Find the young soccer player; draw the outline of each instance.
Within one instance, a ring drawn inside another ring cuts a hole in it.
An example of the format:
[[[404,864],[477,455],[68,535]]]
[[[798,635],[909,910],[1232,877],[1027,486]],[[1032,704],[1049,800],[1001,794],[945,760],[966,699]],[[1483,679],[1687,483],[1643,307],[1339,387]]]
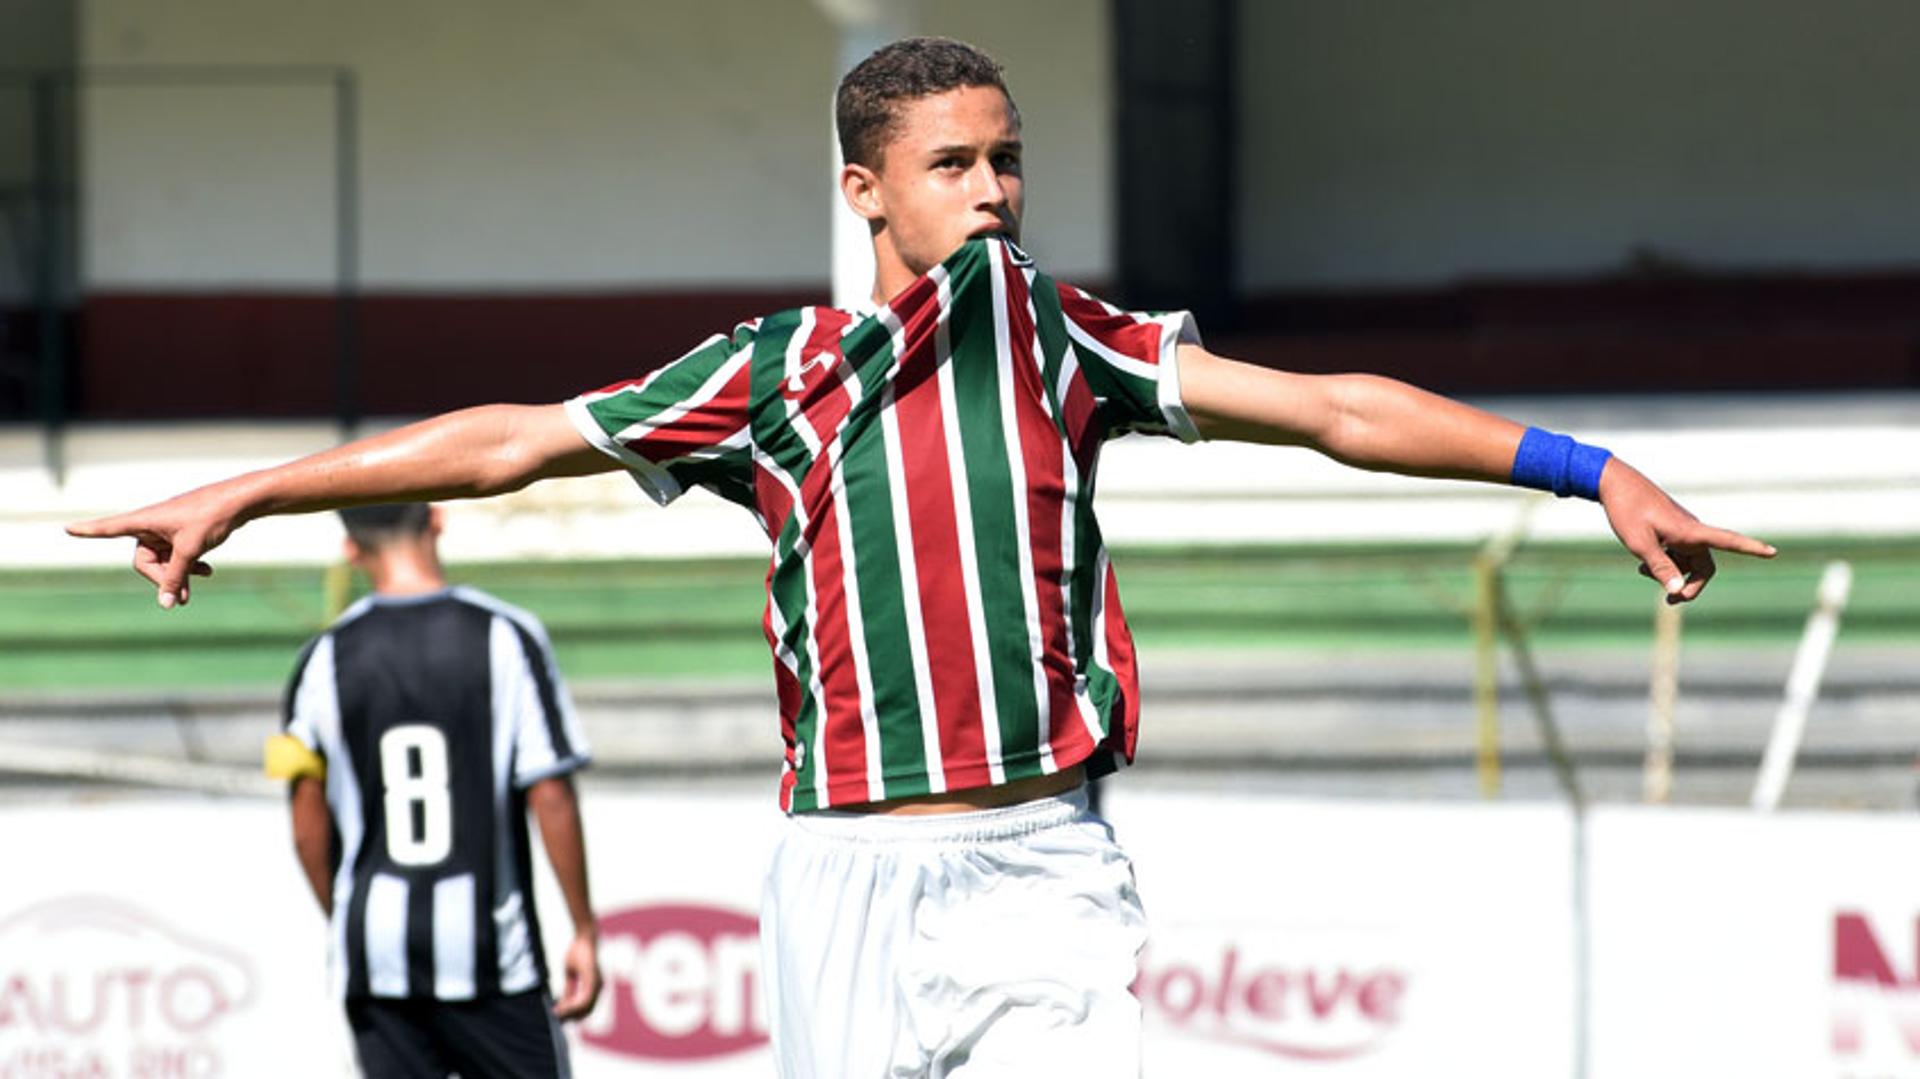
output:
[[[702,485],[754,512],[773,545],[764,627],[773,653],[784,753],[780,792],[791,824],[768,878],[762,920],[776,1058],[786,1076],[1137,1074],[1139,1007],[1129,991],[1145,927],[1129,864],[1104,824],[1085,810],[1084,778],[1132,757],[1138,700],[1133,649],[1091,502],[1100,443],[1126,431],[1307,446],[1361,468],[1536,486],[1598,500],[1618,537],[1674,602],[1694,600],[1712,577],[1714,548],[1770,557],[1768,545],[1699,522],[1636,470],[1601,451],[1379,377],[1294,375],[1210,355],[1187,316],[1127,314],[1044,276],[1018,248],[1024,192],[1021,120],[995,61],[960,42],[918,38],[884,47],[843,79],[836,104],[846,201],[870,226],[877,268],[871,313],[814,308],[776,313],[714,338],[653,375],[546,407],[495,406],[461,411],[73,529],[75,535],[136,537],[135,568],[157,585],[162,606],[185,603],[207,552],[252,518],[384,499],[468,497],[511,491],[536,480],[623,467],[659,502]]]
[[[267,742],[268,773],[289,780],[296,853],[318,903],[330,918],[334,988],[344,1002],[362,1073],[374,1079],[529,1079],[570,1074],[558,1022],[590,1012],[601,985],[584,847],[572,773],[586,763],[587,751],[543,630],[532,616],[471,588],[448,586],[438,554],[439,510],[418,502],[344,509],[347,556],[374,588],[303,651],[287,691],[284,731]],[[553,1003],[532,890],[528,812],[535,816],[576,932],[564,956],[565,988]]]

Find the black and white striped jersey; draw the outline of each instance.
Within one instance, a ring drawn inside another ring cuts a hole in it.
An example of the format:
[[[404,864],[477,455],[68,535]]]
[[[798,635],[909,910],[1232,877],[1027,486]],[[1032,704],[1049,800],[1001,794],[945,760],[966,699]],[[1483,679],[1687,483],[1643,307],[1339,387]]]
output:
[[[533,616],[474,589],[458,587],[418,596],[367,596],[306,647],[287,690],[285,730],[327,760],[326,793],[336,832],[330,970],[342,996],[461,1000],[545,987],[547,975],[533,900],[525,789],[541,779],[571,771],[587,763],[587,748],[542,627]]]

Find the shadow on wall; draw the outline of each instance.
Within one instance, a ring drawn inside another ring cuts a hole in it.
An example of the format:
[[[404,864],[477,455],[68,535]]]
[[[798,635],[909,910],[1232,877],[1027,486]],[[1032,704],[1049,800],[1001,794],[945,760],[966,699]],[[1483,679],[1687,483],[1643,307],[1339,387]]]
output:
[[[1208,337],[1216,350],[1271,366],[1309,372],[1364,371],[1388,375],[1448,393],[1619,393],[1920,388],[1920,272],[1864,274],[1635,273],[1580,279],[1489,279],[1424,289],[1276,293],[1242,299],[1238,332]],[[357,300],[360,412],[373,415],[422,414],[489,401],[549,401],[650,371],[742,320],[797,305],[827,302],[821,289],[622,294],[372,295]],[[87,297],[78,320],[76,414],[103,419],[246,416],[319,417],[334,415],[341,302],[327,295],[102,293]],[[11,361],[0,373],[0,399],[26,391],[25,366]],[[157,368],[172,373],[165,381],[143,377]]]
[[[366,296],[354,301],[359,373],[358,412],[369,415],[423,414],[492,401],[545,402],[648,373],[717,333],[729,333],[739,321],[784,308],[826,301],[824,286],[818,291],[550,295]],[[93,419],[248,416],[321,417],[334,415],[343,301],[324,295],[107,293],[88,297],[81,318],[79,414]],[[142,375],[157,368],[171,372],[167,380],[151,381]]]
[[[1216,343],[1228,352],[1272,366],[1303,371],[1366,371],[1398,377],[1447,393],[1618,393],[1920,388],[1920,271],[1869,273],[1736,273],[1695,270],[1644,252],[1621,274],[1583,278],[1485,279],[1434,288],[1283,292],[1245,299],[1240,332]]]

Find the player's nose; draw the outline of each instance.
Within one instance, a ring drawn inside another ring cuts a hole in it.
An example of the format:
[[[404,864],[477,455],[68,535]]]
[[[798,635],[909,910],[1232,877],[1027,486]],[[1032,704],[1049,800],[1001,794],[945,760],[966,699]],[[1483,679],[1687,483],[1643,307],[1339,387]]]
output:
[[[1006,205],[1008,200],[1006,187],[1000,174],[990,161],[984,160],[972,170],[972,182],[974,201],[976,208],[998,210]]]

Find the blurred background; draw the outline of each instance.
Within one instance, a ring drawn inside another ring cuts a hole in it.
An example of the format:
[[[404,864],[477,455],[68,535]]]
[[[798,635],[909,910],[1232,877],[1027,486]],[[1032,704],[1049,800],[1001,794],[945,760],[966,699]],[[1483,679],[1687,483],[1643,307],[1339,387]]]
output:
[[[0,889],[0,997],[0,1074],[306,1074],[262,1053],[287,1022],[339,1037],[318,980],[323,935],[286,854],[278,795],[255,765],[298,646],[365,586],[344,573],[332,517],[264,521],[235,538],[189,610],[162,615],[115,545],[70,542],[58,527],[438,411],[499,400],[546,402],[651,370],[740,319],[834,295],[831,93],[841,70],[891,37],[933,32],[973,41],[1004,62],[1028,142],[1026,246],[1046,272],[1132,307],[1194,309],[1213,351],[1293,370],[1386,373],[1616,450],[1706,519],[1777,543],[1774,563],[1729,558],[1701,604],[1665,609],[1589,503],[1347,471],[1299,451],[1118,441],[1102,466],[1102,517],[1144,659],[1142,761],[1102,786],[1107,811],[1135,852],[1157,935],[1142,982],[1152,1075],[1919,1075],[1920,893],[1920,511],[1920,8],[1890,0],[1416,4],[1243,0],[576,0],[539,4],[492,0],[0,0],[0,831],[24,872]],[[752,912],[779,750],[759,612],[766,550],[749,517],[698,493],[661,512],[615,475],[449,508],[452,573],[545,618],[598,753],[585,793],[599,899],[610,913],[678,900]],[[616,992],[576,1039],[581,1074],[765,1074],[753,1013],[718,1006],[731,990],[647,960],[654,936],[618,938]],[[163,1030],[107,988],[131,923],[156,940],[152,971],[242,968]],[[649,984],[709,989],[714,1006],[679,1024]],[[67,957],[85,952],[94,996],[72,1001]],[[724,844],[739,866],[693,868]]]

